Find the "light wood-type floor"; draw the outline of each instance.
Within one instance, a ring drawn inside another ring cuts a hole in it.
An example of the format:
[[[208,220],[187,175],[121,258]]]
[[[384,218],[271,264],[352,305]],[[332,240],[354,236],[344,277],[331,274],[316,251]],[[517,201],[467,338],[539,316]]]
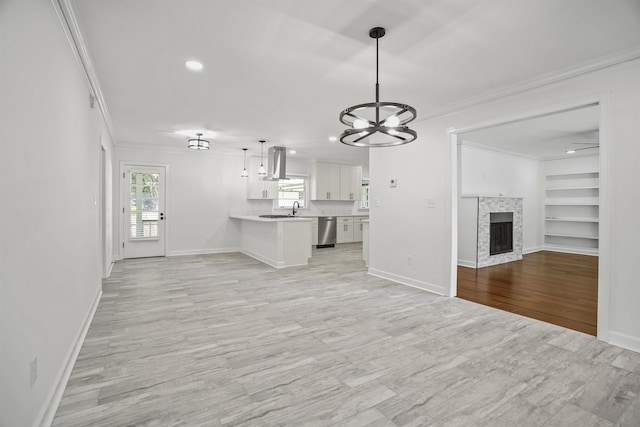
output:
[[[522,256],[523,260],[478,269],[458,267],[458,297],[586,333],[596,336],[597,330],[598,258],[593,256],[579,255],[546,251],[541,251]]]
[[[315,251],[310,266],[276,270],[241,254],[220,254],[120,261],[104,285],[104,293],[54,420],[55,426],[173,426],[452,426],[638,426],[640,421],[640,354],[605,344],[588,335],[457,298],[442,297],[367,275],[357,244]]]

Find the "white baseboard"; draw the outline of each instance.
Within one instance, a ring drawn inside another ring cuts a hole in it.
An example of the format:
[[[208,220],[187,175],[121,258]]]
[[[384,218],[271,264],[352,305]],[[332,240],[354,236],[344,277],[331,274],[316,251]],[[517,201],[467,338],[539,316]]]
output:
[[[177,256],[200,255],[226,253],[241,252],[241,249],[237,247],[232,247],[228,248],[224,248],[204,249],[182,250],[169,251],[167,256]]]
[[[68,352],[64,362],[48,395],[33,425],[41,427],[50,426],[52,423],[63,395],[74,365],[83,344],[90,325],[93,319],[102,295],[102,290],[100,289],[95,298],[83,323],[82,327]]]
[[[106,278],[110,277],[114,264],[114,262],[111,262],[108,267],[106,274]]]
[[[523,255],[537,252],[545,250],[543,246],[539,246],[537,247],[523,249]]]
[[[375,269],[369,268],[368,270],[368,274],[379,277],[404,285],[419,289],[440,295],[446,295],[445,289],[441,286],[417,280],[387,272]]]
[[[471,268],[477,268],[477,264],[475,260],[473,261],[458,259],[457,261],[457,265],[460,266]]]
[[[609,334],[609,339],[608,343],[620,347],[636,352],[640,353],[640,338],[636,337],[626,334],[618,332],[610,331]]]
[[[582,248],[570,247],[555,245],[545,245],[543,250],[557,252],[585,255],[594,256],[598,256],[598,249]]]
[[[242,250],[238,251],[248,256],[275,268],[283,268],[285,267],[284,263],[280,263],[277,261],[273,259],[267,258],[263,256],[254,253],[246,250]]]

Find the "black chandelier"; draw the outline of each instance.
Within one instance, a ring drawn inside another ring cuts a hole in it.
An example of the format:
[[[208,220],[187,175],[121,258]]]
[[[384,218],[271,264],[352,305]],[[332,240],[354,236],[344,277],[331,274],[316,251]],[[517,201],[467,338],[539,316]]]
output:
[[[385,35],[385,29],[381,27],[374,27],[369,32],[369,37],[376,39],[376,71],[375,102],[361,104],[350,107],[341,112],[339,118],[342,123],[350,127],[341,134],[340,141],[346,145],[361,147],[386,147],[406,144],[416,139],[417,133],[405,125],[416,118],[416,109],[408,105],[394,102],[379,102],[378,64],[378,40]]]

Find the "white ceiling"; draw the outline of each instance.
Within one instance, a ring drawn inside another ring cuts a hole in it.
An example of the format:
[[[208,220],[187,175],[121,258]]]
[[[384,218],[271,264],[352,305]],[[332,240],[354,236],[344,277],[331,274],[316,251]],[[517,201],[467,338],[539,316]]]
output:
[[[540,159],[565,158],[571,156],[597,155],[599,150],[593,147],[599,143],[599,109],[597,105],[542,116],[463,133],[459,135],[459,139],[464,144]],[[573,154],[567,154],[566,150],[578,150]]]
[[[300,157],[368,164],[368,150],[329,142],[328,136],[338,136],[344,128],[338,121],[339,112],[350,105],[374,101],[375,65],[375,43],[367,34],[373,26],[386,26],[387,34],[380,42],[380,100],[406,103],[417,108],[419,121],[452,104],[533,79],[576,68],[640,49],[640,1],[636,0],[321,0],[71,0],[110,114],[117,143],[186,148],[186,139],[172,134],[176,130],[205,128],[214,132],[213,150],[238,152],[244,146],[259,154],[259,139],[296,149]],[[195,58],[204,64],[204,70],[197,73],[185,69],[184,61]]]

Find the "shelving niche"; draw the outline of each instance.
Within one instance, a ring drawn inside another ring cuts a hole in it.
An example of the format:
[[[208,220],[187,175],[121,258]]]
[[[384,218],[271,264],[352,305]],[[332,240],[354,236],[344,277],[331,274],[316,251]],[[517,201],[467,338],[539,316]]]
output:
[[[592,255],[598,255],[599,215],[599,172],[595,171],[591,172],[551,174],[545,176],[545,249]]]

